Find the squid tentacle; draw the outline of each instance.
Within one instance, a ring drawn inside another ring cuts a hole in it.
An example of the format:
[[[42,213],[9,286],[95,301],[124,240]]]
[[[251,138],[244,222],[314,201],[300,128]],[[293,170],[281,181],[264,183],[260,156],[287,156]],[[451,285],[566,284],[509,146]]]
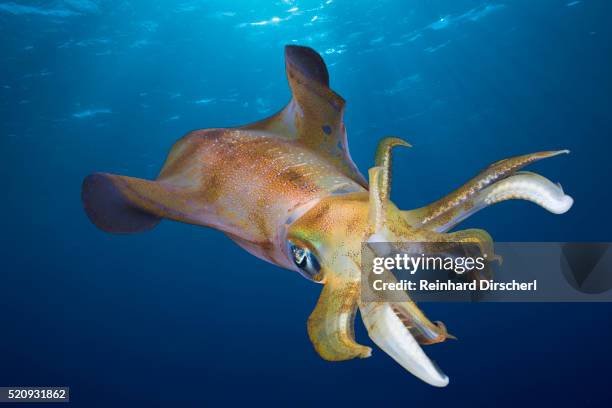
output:
[[[471,243],[478,246],[481,254],[486,255],[490,261],[496,257],[494,251],[494,243],[492,238],[489,233],[481,229],[468,229],[442,235],[445,242],[452,242]]]
[[[360,303],[361,316],[370,338],[377,345],[402,366],[414,375],[431,385],[442,387],[448,385],[449,379],[425,353],[412,333],[393,308],[391,303],[383,302]]]
[[[360,288],[359,282],[347,282],[335,279],[326,282],[314,311],[308,319],[307,326],[309,337],[315,349],[323,359],[331,361],[339,361],[357,358],[368,358],[371,354],[371,348],[356,343],[354,333],[354,325]]]
[[[443,324],[432,323],[412,300],[400,303],[372,302],[359,304],[362,319],[372,340],[376,344],[406,369],[429,384],[442,387],[448,384],[449,379],[426,355],[419,344],[433,344],[451,338]],[[409,146],[406,142],[396,138],[385,138],[380,143],[376,154],[375,167],[369,168],[369,221],[371,233],[368,242],[385,242],[393,239],[394,235],[389,229],[389,207],[391,153],[392,147],[400,145]],[[388,279],[394,279],[391,273]]]
[[[479,194],[477,203],[483,207],[507,200],[512,199],[520,199],[527,200],[539,205],[554,214],[562,214],[569,210],[573,203],[573,199],[569,196],[565,194],[560,184],[555,184],[548,179],[538,174],[524,171],[520,172],[516,175],[503,180],[489,187]]]
[[[399,138],[393,137],[386,137],[379,142],[375,156],[375,167],[382,167],[382,171],[380,187],[380,200],[388,200],[390,196],[391,184],[392,149],[393,147],[398,146],[412,147],[411,144]]]
[[[455,339],[457,338],[449,333],[444,323],[440,321],[432,322],[428,319],[414,301],[410,300],[403,302],[395,303],[391,305],[393,311],[411,333],[420,345],[429,345],[446,341],[448,339]]]
[[[438,232],[446,232],[479,210],[493,204],[510,199],[521,199],[533,202],[553,213],[558,214],[566,212],[573,205],[573,199],[565,194],[560,186],[535,173],[527,172],[518,172],[519,169],[529,164],[542,159],[552,157],[570,152],[567,150],[534,153],[500,161],[493,164],[463,186],[441,199],[425,207],[409,211],[404,211],[403,214],[410,224],[414,226]]]

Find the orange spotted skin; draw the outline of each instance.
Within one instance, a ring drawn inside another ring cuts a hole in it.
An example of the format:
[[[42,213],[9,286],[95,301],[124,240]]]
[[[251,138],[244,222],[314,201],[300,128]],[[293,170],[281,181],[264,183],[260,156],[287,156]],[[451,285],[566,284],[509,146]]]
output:
[[[283,110],[264,120],[237,128],[198,130],[190,133],[174,144],[156,181],[96,172],[85,179],[82,191],[83,204],[92,222],[100,228],[110,233],[130,233],[148,230],[164,218],[218,229],[254,255],[281,266],[295,269],[293,262],[287,257],[285,235],[287,226],[324,197],[334,194],[366,191],[367,183],[350,158],[343,119],[345,100],[329,88],[329,75],[322,59],[313,49],[289,45],[285,50],[287,79],[292,92],[292,98]]]
[[[557,213],[567,212],[573,201],[559,186],[537,174],[519,171],[524,165],[568,151],[549,151],[511,158],[493,164],[463,186],[428,206],[403,212],[390,201],[392,146],[411,146],[401,139],[390,137],[381,140],[367,183],[350,157],[343,118],[345,101],[329,87],[329,76],[322,58],[313,49],[288,45],[285,50],[286,71],[292,97],[284,109],[267,119],[237,128],[196,130],[188,134],[174,144],[158,177],[152,180],[102,173],[90,174],[83,182],[81,198],[87,215],[96,226],[110,233],[123,234],[147,231],[164,219],[216,228],[253,255],[282,267],[296,271],[306,278],[324,285],[318,302],[307,323],[308,333],[316,351],[326,360],[335,361],[368,357],[372,349],[355,342],[354,319],[358,308],[373,341],[409,371],[432,385],[445,386],[449,380],[428,359],[419,346],[442,342],[451,337],[443,324],[431,322],[413,301],[398,302],[391,306],[386,302],[365,302],[361,297],[361,252],[363,242],[393,242],[411,245],[415,242],[468,242],[477,244],[483,253],[495,258],[492,238],[483,230],[472,229],[446,233],[479,209],[507,199],[526,199]]]
[[[282,254],[281,236],[286,224],[302,210],[306,209],[334,191],[366,191],[362,186],[344,175],[326,160],[308,148],[291,141],[285,141],[274,138],[264,132],[246,131],[231,129],[207,129],[190,133],[175,144],[157,181],[162,183],[181,187],[186,198],[173,206],[174,218],[196,224],[207,225],[222,222],[224,231],[256,256],[286,267],[286,255]],[[158,213],[165,216],[166,207],[158,207]],[[194,211],[194,206],[205,208],[205,211]],[[156,202],[165,201],[159,197]]]

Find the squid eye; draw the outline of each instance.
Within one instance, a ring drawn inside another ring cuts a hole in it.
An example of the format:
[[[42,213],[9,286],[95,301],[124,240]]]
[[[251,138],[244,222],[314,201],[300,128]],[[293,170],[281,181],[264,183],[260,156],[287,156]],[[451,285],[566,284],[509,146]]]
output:
[[[298,246],[292,243],[289,243],[289,248],[290,254],[294,263],[299,269],[300,274],[311,281],[315,281],[315,277],[319,272],[321,268],[319,263],[316,258],[309,249]]]

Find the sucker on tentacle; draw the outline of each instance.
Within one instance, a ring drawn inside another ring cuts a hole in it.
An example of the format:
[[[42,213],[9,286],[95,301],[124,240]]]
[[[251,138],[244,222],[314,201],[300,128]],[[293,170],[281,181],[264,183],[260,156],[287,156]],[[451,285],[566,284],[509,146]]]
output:
[[[292,99],[276,114],[261,121],[236,128],[199,130],[191,132],[174,144],[158,177],[152,180],[96,172],[84,179],[81,196],[86,213],[92,223],[106,232],[124,234],[149,230],[165,219],[214,228],[221,231],[251,254],[323,285],[320,297],[307,322],[307,332],[316,352],[324,359],[334,361],[368,357],[373,350],[355,341],[354,322],[357,308],[372,340],[404,368],[433,386],[446,386],[450,380],[426,355],[420,345],[434,344],[453,338],[441,322],[432,323],[412,300],[399,303],[365,302],[361,297],[361,243],[385,241],[390,252],[392,242],[409,247],[419,243],[473,243],[491,259],[495,258],[493,240],[486,231],[475,229],[444,233],[475,212],[491,204],[510,199],[524,199],[535,203],[554,213],[564,213],[574,201],[558,186],[536,173],[516,172],[530,162],[568,152],[564,150],[535,153],[496,162],[460,188],[428,206],[410,211],[401,211],[390,200],[392,147],[410,145],[399,138],[385,138],[380,141],[367,182],[351,159],[343,120],[345,100],[329,87],[329,74],[321,56],[308,47],[287,46],[285,50],[286,72]]]

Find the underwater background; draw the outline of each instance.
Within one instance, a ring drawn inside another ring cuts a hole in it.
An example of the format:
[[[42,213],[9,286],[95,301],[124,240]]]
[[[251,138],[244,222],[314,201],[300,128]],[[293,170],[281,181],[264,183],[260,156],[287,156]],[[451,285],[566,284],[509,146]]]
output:
[[[81,181],[94,170],[154,179],[174,141],[192,129],[241,125],[267,117],[283,107],[290,97],[284,71],[283,45],[309,45],[322,54],[329,67],[332,88],[347,100],[346,123],[352,157],[365,175],[373,162],[375,146],[382,136],[393,135],[409,140],[415,147],[395,151],[393,199],[404,210],[422,206],[458,187],[490,163],[506,157],[541,150],[568,148],[573,152],[530,167],[561,184],[576,201],[569,213],[557,217],[528,202],[508,202],[482,211],[461,226],[485,228],[498,241],[611,241],[612,163],[612,1],[565,0],[293,1],[92,1],[88,0],[0,1],[0,142],[2,158],[0,305],[0,386],[70,386],[72,405],[81,407],[246,405],[291,406],[609,406],[612,402],[612,304],[422,304],[431,320],[442,320],[459,340],[431,346],[425,350],[451,378],[447,389],[433,388],[413,377],[375,346],[371,358],[332,364],[319,358],[307,338],[306,323],[322,287],[250,256],[217,231],[166,221],[148,233],[116,237],[97,230],[87,219],[80,202]],[[357,341],[372,346],[358,316],[356,323]]]

